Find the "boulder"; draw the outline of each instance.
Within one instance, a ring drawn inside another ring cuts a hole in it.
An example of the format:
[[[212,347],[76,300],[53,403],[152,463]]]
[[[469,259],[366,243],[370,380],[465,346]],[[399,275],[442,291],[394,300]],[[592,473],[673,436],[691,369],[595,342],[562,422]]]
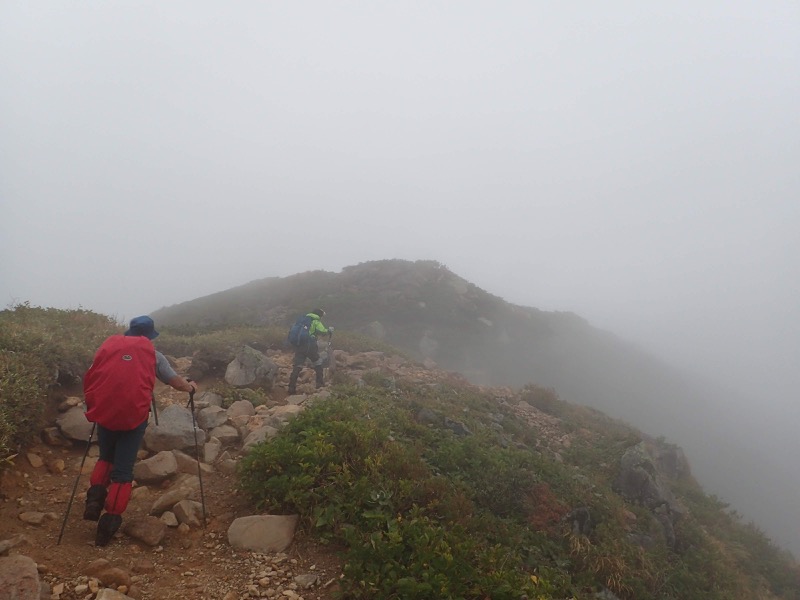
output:
[[[248,346],[243,346],[232,361],[228,364],[225,374],[225,380],[230,386],[243,387],[253,386],[271,389],[279,373],[279,369],[277,365],[262,353]]]
[[[22,555],[0,556],[0,600],[40,600],[41,584],[36,563],[30,558]]]
[[[142,483],[156,483],[167,479],[175,475],[178,471],[178,463],[174,454],[170,451],[161,451],[152,457],[138,462],[134,466],[134,477],[137,482]]]
[[[159,412],[159,424],[150,423],[145,431],[144,440],[145,447],[152,452],[157,452],[176,449],[180,450],[193,451],[195,443],[201,445],[205,443],[206,437],[205,431],[195,426],[190,409],[177,405],[171,405]]]
[[[86,407],[82,406],[73,407],[62,413],[56,418],[56,424],[63,435],[68,439],[80,441],[87,441],[93,430],[93,424],[86,420],[84,409]]]
[[[247,550],[264,553],[281,552],[287,548],[293,540],[299,516],[295,515],[253,515],[234,519],[228,530],[228,540],[232,547],[238,550]]]

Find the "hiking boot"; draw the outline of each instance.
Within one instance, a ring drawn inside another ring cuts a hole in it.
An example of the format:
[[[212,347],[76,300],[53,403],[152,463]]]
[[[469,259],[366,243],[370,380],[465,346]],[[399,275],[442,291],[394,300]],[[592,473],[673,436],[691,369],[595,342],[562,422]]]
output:
[[[98,521],[102,512],[107,493],[106,487],[101,485],[93,485],[88,489],[87,494],[85,508],[83,519],[93,521]]]
[[[122,521],[121,515],[105,513],[100,518],[98,523],[95,542],[96,546],[101,547],[108,545],[114,535],[120,528]]]

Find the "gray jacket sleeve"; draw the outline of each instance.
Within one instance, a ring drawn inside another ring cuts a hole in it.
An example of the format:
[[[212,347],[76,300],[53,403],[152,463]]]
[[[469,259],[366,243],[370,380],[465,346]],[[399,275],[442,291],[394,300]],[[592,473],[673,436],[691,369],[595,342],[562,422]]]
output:
[[[168,384],[177,374],[171,366],[165,356],[160,352],[156,350],[156,376],[162,383]]]

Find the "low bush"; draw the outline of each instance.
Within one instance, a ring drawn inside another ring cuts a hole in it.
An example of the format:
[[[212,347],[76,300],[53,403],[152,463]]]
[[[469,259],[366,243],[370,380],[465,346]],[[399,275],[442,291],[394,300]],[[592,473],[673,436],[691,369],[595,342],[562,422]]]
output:
[[[60,385],[73,385],[79,382],[91,363],[95,351],[107,336],[122,332],[122,327],[106,316],[83,310],[67,310],[33,307],[25,303],[0,312],[0,460],[6,459],[23,445],[30,442],[41,426],[49,391]]]
[[[492,451],[467,443],[467,450],[459,449],[459,441],[451,438],[438,455],[439,468],[426,452],[434,436],[428,428],[415,423],[408,409],[387,391],[370,389],[315,405],[300,415],[272,441],[258,446],[241,462],[240,486],[260,508],[300,514],[302,525],[327,539],[348,545],[342,590],[348,598],[518,598],[525,593],[534,594],[536,586],[525,571],[522,558],[515,548],[490,542],[471,521],[474,514],[492,509],[484,506],[492,492],[490,486],[508,502],[509,485],[519,475],[516,458],[509,459],[502,447],[493,449],[501,457],[491,457]],[[471,491],[480,487],[473,479],[488,464],[500,472],[486,481],[485,492],[470,499]],[[453,478],[439,472],[444,467],[461,475]]]

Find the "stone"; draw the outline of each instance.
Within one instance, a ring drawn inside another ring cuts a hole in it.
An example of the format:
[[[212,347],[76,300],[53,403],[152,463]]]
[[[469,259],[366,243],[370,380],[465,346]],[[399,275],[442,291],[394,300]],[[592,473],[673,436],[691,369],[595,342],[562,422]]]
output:
[[[193,452],[195,444],[205,444],[206,434],[204,430],[196,427],[190,410],[179,405],[170,405],[159,412],[159,425],[155,425],[153,421],[147,427],[144,438],[144,446],[152,452],[171,451],[175,449]]]
[[[83,406],[77,406],[69,409],[57,417],[56,423],[63,435],[70,439],[80,441],[88,441],[90,436],[94,430],[93,424],[87,421],[84,412]]]
[[[15,600],[40,600],[41,586],[37,565],[31,558],[21,555],[0,557],[0,599]]]
[[[26,457],[30,465],[34,468],[39,468],[43,466],[44,462],[41,456],[33,452],[26,453]]]
[[[170,451],[161,451],[152,457],[142,461],[138,461],[134,466],[134,477],[137,482],[142,483],[156,483],[174,476],[178,471],[178,464],[174,453]]]
[[[299,516],[295,515],[253,515],[234,519],[228,530],[228,538],[230,545],[236,549],[268,553],[275,552],[281,552],[287,548],[293,540]]]
[[[125,534],[152,547],[158,546],[163,540],[166,534],[167,528],[167,524],[161,519],[151,516],[144,516],[125,522],[123,530]]]

